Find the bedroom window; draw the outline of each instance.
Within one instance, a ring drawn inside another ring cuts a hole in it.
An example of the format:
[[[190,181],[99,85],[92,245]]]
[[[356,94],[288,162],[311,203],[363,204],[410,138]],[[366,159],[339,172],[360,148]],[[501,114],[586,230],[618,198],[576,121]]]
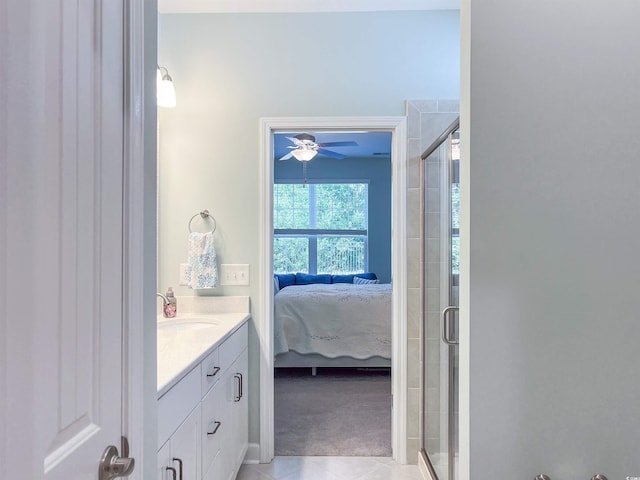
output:
[[[356,183],[311,183],[306,185],[298,183],[274,183],[274,272],[279,273],[342,274],[366,272],[368,265],[368,184],[364,182]]]

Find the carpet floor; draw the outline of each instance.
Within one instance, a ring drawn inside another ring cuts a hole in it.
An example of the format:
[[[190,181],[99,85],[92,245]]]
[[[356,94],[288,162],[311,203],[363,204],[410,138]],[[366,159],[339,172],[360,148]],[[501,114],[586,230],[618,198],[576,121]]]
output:
[[[391,456],[391,378],[388,370],[377,371],[318,368],[318,376],[312,376],[309,369],[277,369],[275,377],[275,456]]]

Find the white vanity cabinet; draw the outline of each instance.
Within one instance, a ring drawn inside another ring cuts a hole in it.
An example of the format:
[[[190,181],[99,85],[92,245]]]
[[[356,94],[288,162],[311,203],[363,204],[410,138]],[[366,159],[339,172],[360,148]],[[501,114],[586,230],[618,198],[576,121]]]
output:
[[[225,371],[221,380],[207,393],[202,402],[202,422],[203,480],[225,480],[234,479],[240,467],[246,453],[248,444],[248,414],[247,379],[248,362],[247,341],[246,335],[229,343],[225,342],[220,349],[220,361],[226,360],[232,363]]]
[[[226,480],[235,479],[247,449],[248,443],[247,375],[248,363],[247,349],[248,345],[248,326],[246,321],[221,343],[214,348],[182,378],[158,399],[158,479],[163,480]]]
[[[234,378],[237,378],[239,382],[239,396],[235,396],[236,391],[232,391],[233,395],[230,402],[232,413],[233,433],[231,441],[232,449],[231,447],[228,455],[232,462],[232,471],[237,473],[244,459],[248,446],[248,406],[247,385],[248,363],[248,351],[245,349],[235,362],[234,367],[231,371],[234,372]],[[236,380],[233,380],[235,386]]]

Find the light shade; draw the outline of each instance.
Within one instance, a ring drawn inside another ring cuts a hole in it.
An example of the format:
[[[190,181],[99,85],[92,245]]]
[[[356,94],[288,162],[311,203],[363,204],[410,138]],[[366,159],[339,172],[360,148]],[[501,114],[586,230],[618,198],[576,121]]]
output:
[[[165,67],[158,67],[157,74],[157,105],[161,107],[176,107],[176,93],[172,79]]]
[[[296,149],[291,152],[292,154],[297,160],[302,161],[308,161],[315,157],[317,153],[317,151],[313,149],[303,148],[299,149]]]

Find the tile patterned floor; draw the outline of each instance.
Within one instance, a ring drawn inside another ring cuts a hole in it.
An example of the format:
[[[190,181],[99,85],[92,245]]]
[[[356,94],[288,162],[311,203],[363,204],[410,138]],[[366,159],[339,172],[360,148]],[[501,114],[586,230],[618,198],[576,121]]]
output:
[[[242,465],[236,480],[420,480],[423,479],[416,465],[397,465],[390,457],[340,457],[318,456],[276,456],[271,464],[262,464]]]

